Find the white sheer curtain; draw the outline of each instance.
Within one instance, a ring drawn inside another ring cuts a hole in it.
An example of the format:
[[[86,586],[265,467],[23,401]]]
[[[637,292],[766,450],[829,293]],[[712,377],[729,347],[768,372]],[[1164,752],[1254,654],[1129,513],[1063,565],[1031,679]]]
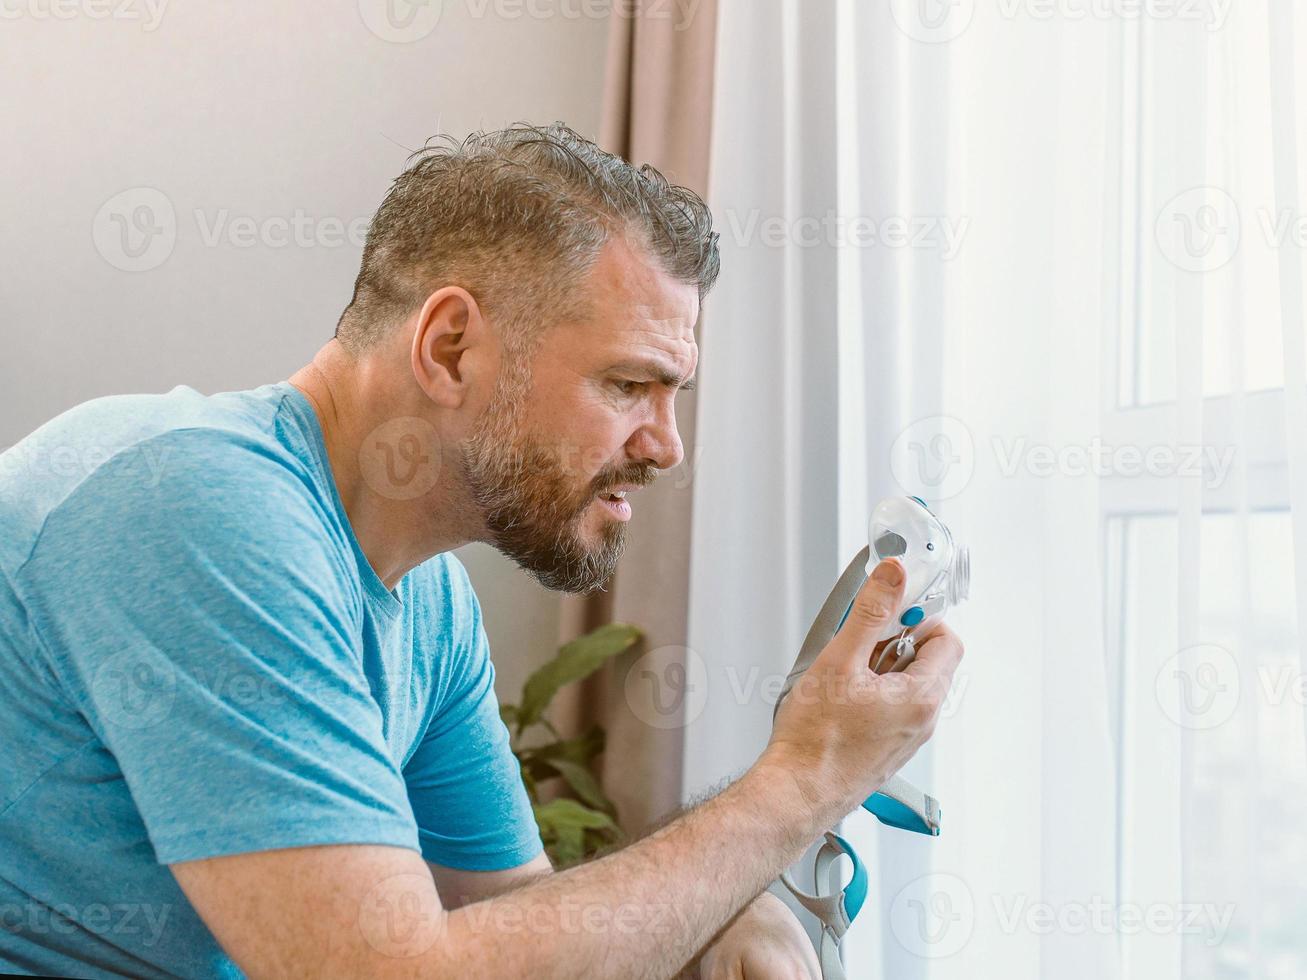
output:
[[[921,494],[972,544],[973,596],[952,618],[970,651],[935,741],[908,773],[940,796],[946,818],[939,840],[916,839],[854,814],[844,828],[875,867],[873,898],[845,945],[853,977],[1217,978],[1306,976],[1307,774],[1303,717],[1307,589],[1307,359],[1303,339],[1301,157],[1304,99],[1295,67],[1306,34],[1293,4],[930,4],[913,0],[723,0],[711,197],[724,237],[724,270],[704,337],[689,630],[702,693],[686,735],[686,791],[692,794],[748,764],[766,739],[773,691],[834,576],[863,541],[868,507],[886,493]]]

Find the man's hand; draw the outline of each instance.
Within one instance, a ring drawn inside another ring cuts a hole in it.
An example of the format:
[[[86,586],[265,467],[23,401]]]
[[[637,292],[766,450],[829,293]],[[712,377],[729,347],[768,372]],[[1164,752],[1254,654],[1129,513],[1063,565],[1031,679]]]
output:
[[[756,767],[793,778],[810,807],[812,833],[820,833],[854,809],[903,766],[932,734],[938,715],[963,652],[961,641],[945,625],[938,626],[922,641],[915,660],[902,672],[878,674],[869,666],[878,641],[902,604],[905,574],[897,558],[881,561],[855,598],[845,624],[795,685],[777,713],[771,741]]]
[[[785,903],[769,892],[764,892],[743,911],[706,951],[701,959],[697,976],[702,980],[819,980],[820,968],[812,943],[801,925]]]

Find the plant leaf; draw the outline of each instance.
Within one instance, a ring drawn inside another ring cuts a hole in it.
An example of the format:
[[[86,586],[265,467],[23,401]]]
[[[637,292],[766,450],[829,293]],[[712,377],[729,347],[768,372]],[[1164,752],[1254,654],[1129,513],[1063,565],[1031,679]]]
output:
[[[533,673],[524,686],[522,701],[517,713],[517,734],[537,722],[559,689],[565,685],[587,677],[614,656],[628,649],[637,642],[641,635],[637,628],[623,624],[607,624],[563,646],[556,657]]]
[[[559,799],[546,804],[534,806],[533,810],[540,830],[542,840],[554,862],[560,866],[577,862],[587,854],[586,839],[588,833],[600,835],[600,840],[619,840],[622,835],[621,831],[607,815],[589,809],[573,800]]]
[[[591,809],[576,801],[563,798],[532,807],[538,824],[542,830],[547,826],[553,829],[568,828],[604,830],[620,833],[620,830],[609,815]]]
[[[528,749],[523,749],[518,754],[524,758],[554,759],[559,758],[583,765],[587,765],[604,750],[606,738],[602,727],[595,725],[581,735],[570,739],[556,741]]]
[[[579,797],[582,802],[595,809],[611,815],[615,815],[615,807],[604,793],[593,773],[585,766],[560,758],[538,760],[537,765],[548,770],[548,774],[543,776],[538,772],[532,772],[536,780],[561,776],[574,793]]]

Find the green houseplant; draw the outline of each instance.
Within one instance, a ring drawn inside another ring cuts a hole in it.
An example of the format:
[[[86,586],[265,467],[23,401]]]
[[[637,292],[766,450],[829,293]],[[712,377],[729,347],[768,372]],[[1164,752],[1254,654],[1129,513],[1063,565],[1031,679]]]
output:
[[[598,724],[576,737],[563,738],[544,714],[560,688],[590,676],[613,657],[633,647],[643,636],[637,628],[623,624],[608,624],[562,646],[555,658],[534,672],[526,681],[519,704],[501,704],[501,715],[512,736],[512,748],[521,766],[522,776],[547,853],[557,867],[575,863],[625,839],[616,822],[616,809],[603,790],[592,768],[593,759],[604,750],[605,732]],[[547,785],[563,792],[546,802],[541,803],[541,787]],[[544,741],[536,737],[541,730],[548,735]]]

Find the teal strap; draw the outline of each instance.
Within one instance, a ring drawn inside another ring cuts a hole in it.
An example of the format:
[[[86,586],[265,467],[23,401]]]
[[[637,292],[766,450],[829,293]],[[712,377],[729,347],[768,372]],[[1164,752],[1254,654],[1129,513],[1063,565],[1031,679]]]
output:
[[[814,876],[818,892],[813,895],[799,888],[787,872],[781,875],[780,880],[802,906],[819,920],[823,929],[817,950],[824,980],[845,980],[845,973],[839,955],[839,946],[850,925],[864,904],[868,889],[868,873],[848,841],[828,831],[816,857]],[[853,871],[849,884],[842,886],[838,858],[844,854],[852,861]]]

